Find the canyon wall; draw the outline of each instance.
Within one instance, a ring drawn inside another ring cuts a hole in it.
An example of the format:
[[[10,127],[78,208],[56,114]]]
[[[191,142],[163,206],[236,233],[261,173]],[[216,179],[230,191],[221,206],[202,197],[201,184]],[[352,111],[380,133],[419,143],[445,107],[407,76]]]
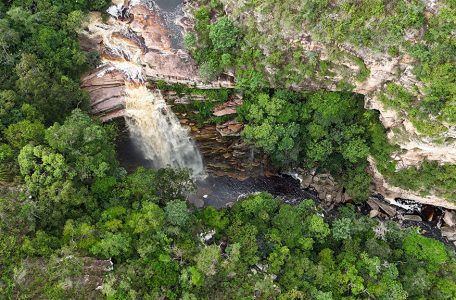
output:
[[[156,6],[144,4],[140,1],[118,1],[109,11],[111,15],[105,23],[99,14],[92,14],[82,34],[81,41],[86,50],[95,50],[100,53],[102,65],[82,78],[82,86],[90,93],[92,112],[104,121],[125,116],[125,80],[130,76],[155,80],[163,80],[169,83],[180,83],[203,89],[226,87],[230,88],[234,87],[234,79],[227,75],[214,82],[203,82],[199,76],[196,64],[188,53],[173,44],[164,23]],[[412,74],[413,60],[407,55],[396,57],[347,44],[340,44],[339,50],[360,58],[371,73],[361,82],[349,77],[349,81],[354,87],[353,91],[365,95],[365,108],[378,110],[383,124],[387,130],[389,139],[401,148],[392,156],[398,163],[398,168],[419,164],[426,160],[437,161],[441,163],[456,163],[456,128],[447,126],[447,131],[436,139],[419,134],[407,115],[407,111],[398,111],[386,107],[379,97],[389,83],[394,83],[414,93],[418,100],[424,96],[423,84]],[[454,203],[433,195],[425,196],[389,185],[377,169],[374,161],[370,159],[375,184],[373,190],[384,194],[386,199],[407,198],[434,205],[455,209]],[[215,125],[209,129],[198,130],[193,127],[191,131],[203,153],[206,157],[218,152],[209,153],[207,147],[218,149],[222,146],[232,149],[234,153],[224,155],[233,160],[247,159],[250,150],[243,148],[241,157],[236,157],[236,141],[226,145]],[[286,45],[298,44],[306,51],[316,52],[322,61],[331,59],[324,44],[318,43],[303,27],[303,32],[296,37],[284,31],[283,36]],[[324,83],[307,81],[302,85],[292,87],[296,89],[320,89],[337,90],[337,84],[344,76],[333,70],[335,75],[327,78]],[[191,11],[197,2],[189,0],[184,8],[185,15],[174,21],[187,30],[192,30],[193,23]],[[247,9],[239,15],[234,15],[239,23],[243,21],[242,14],[252,14],[257,22],[257,27],[261,29],[270,16],[257,14]],[[360,67],[349,60],[340,59],[337,63],[344,66],[354,74],[359,72]],[[223,0],[227,12],[231,13],[242,5],[237,1]],[[334,189],[335,196],[325,192],[324,197],[346,199],[346,196],[339,197],[341,189]],[[319,183],[306,179],[306,187],[319,188]],[[225,174],[220,163],[215,169],[217,174]],[[263,46],[263,51],[268,54],[267,44]],[[204,137],[211,141],[204,146]],[[181,121],[185,126],[186,118],[181,116]],[[430,14],[435,7],[429,6]],[[214,166],[217,159],[213,156]],[[262,164],[257,161],[253,165]],[[231,124],[225,124],[226,129]]]

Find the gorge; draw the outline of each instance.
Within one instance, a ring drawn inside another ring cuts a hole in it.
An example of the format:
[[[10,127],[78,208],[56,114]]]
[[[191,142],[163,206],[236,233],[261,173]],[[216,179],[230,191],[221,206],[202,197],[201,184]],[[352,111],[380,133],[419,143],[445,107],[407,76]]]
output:
[[[0,2],[0,299],[157,299],[206,300],[271,299],[284,300],[389,299],[456,299],[456,105],[456,5],[453,0],[79,0],[75,1],[15,0]]]
[[[186,113],[177,113],[181,119],[182,126],[169,108],[190,101],[207,101],[207,97],[192,99],[192,95],[173,94],[168,91],[147,90],[148,82],[164,81],[168,84],[181,84],[204,90],[235,87],[233,78],[227,73],[213,81],[205,81],[200,78],[196,64],[182,47],[182,33],[179,25],[191,30],[192,19],[184,15],[179,0],[174,4],[149,1],[120,1],[108,11],[113,15],[105,25],[99,15],[93,14],[83,35],[87,45],[100,52],[104,64],[83,79],[83,86],[91,95],[92,112],[106,122],[123,116],[135,144],[155,167],[171,166],[192,168],[195,174],[201,174],[203,170],[202,160],[206,162],[207,172],[217,176],[233,176],[241,179],[275,172],[261,154],[251,157],[254,149],[242,143],[238,137],[240,128],[236,128],[232,137],[220,137],[221,128],[235,128],[229,122],[219,125],[207,125],[201,129],[185,117]],[[365,107],[380,110],[380,119],[388,131],[390,140],[398,140],[398,127],[413,131],[413,126],[405,119],[384,106],[375,96],[384,83],[392,80],[397,69],[404,71],[399,80],[406,86],[416,83],[406,60],[396,61],[387,57],[366,52],[360,54],[371,73],[363,82],[356,82],[355,92],[366,95]],[[399,143],[402,150],[394,154],[400,168],[416,164],[428,159],[445,163],[454,161],[454,144],[450,142],[439,144],[413,133]],[[423,196],[415,192],[391,185],[377,169],[374,158],[369,158],[375,185],[372,190],[394,204],[396,199],[409,199],[423,203],[452,209],[456,208],[454,203],[433,195]],[[340,203],[350,199],[330,175],[301,172],[303,187],[316,190],[320,197],[329,203]],[[200,182],[201,188],[195,201],[201,204],[201,197],[211,193],[217,193],[217,187],[207,192],[207,184]],[[325,60],[324,45],[312,43],[303,47],[309,51],[318,51]],[[304,89],[337,89],[335,84],[322,86],[312,83]],[[189,140],[188,134],[192,135],[200,149],[205,149],[201,159],[193,141]],[[223,113],[233,114],[228,105],[217,110]],[[232,153],[222,151],[215,155],[217,148],[234,149]],[[187,1],[184,10],[189,11],[193,2]],[[360,71],[357,66],[347,66],[356,72]],[[231,196],[224,201],[230,202],[238,196]],[[355,50],[346,48],[349,53]],[[217,180],[213,178],[213,187]],[[252,192],[257,190],[251,186]],[[232,160],[229,164],[222,163]]]

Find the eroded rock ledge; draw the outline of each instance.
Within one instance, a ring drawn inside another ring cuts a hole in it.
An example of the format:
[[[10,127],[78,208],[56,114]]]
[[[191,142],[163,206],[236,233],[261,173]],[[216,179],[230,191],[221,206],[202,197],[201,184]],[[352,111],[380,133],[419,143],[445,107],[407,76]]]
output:
[[[116,6],[109,10],[113,15],[104,23],[99,13],[92,13],[81,35],[81,42],[84,49],[96,51],[100,54],[102,65],[82,78],[82,86],[90,93],[92,113],[101,117],[104,122],[124,115],[124,106],[125,88],[124,81],[141,79],[154,80],[163,80],[169,83],[180,83],[204,89],[227,87],[233,87],[233,78],[229,76],[222,77],[213,82],[203,82],[199,76],[197,66],[189,54],[181,49],[174,49],[166,28],[157,8],[149,6],[138,1],[115,1]]]

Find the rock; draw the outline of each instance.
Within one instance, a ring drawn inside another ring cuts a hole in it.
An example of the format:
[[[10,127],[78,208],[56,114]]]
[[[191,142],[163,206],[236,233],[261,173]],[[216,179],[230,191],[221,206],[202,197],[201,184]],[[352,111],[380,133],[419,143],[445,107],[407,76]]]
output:
[[[373,176],[374,181],[374,185],[373,190],[378,193],[383,195],[386,200],[394,201],[397,198],[405,199],[409,199],[414,201],[420,203],[446,208],[452,210],[456,210],[456,204],[440,197],[432,194],[424,196],[416,192],[391,185],[383,175],[381,174],[376,165],[376,163],[373,157],[369,156],[368,159],[370,166],[371,172]]]
[[[373,198],[371,198],[368,200],[368,204],[370,200],[373,206],[377,206],[388,215],[388,216],[393,217],[397,214],[397,212],[395,208],[385,203],[380,201]]]
[[[422,214],[425,220],[428,220],[426,221],[431,222],[434,218],[436,214],[436,207],[428,205],[426,205],[422,210]]]
[[[232,108],[224,108],[224,109],[216,111],[212,114],[215,116],[220,117],[222,116],[235,114],[237,113],[236,109]]]
[[[342,203],[344,199],[343,197],[343,193],[342,190],[339,190],[339,193],[338,191],[334,200],[335,203]]]
[[[449,241],[456,241],[456,228],[452,227],[449,227],[445,226],[441,228],[441,230],[442,236],[446,237]]]
[[[303,176],[301,185],[305,188],[309,188],[312,183],[313,177],[310,175],[306,176]]]
[[[230,208],[234,206],[235,202],[230,202],[226,203],[225,207]]]
[[[219,134],[223,137],[232,136],[239,136],[241,131],[242,130],[244,126],[242,123],[234,121],[229,121],[222,124],[220,124],[216,125],[216,129]]]
[[[405,214],[407,215],[403,215],[403,219],[408,221],[421,222],[422,220],[423,219],[419,216],[417,215],[413,215]]]
[[[229,124],[228,127],[229,130],[234,133],[238,133],[242,130],[244,126],[243,124],[238,122],[236,122]]]
[[[188,53],[180,49],[174,49],[166,23],[156,9],[143,3],[143,1],[119,1],[117,5],[111,7],[109,12],[114,16],[104,22],[100,13],[90,13],[88,21],[84,26],[80,39],[85,51],[98,51],[107,67],[124,71],[120,78],[123,86],[124,81],[129,81],[133,78],[127,78],[126,73],[135,73],[135,79],[139,81],[150,80],[163,80],[169,83],[179,83],[193,86],[199,88],[229,88],[234,86],[233,78],[229,76],[222,76],[213,82],[205,82],[200,78],[197,65]],[[92,114],[101,116],[116,109],[117,113],[101,121],[108,121],[112,119],[124,116],[119,108],[124,104],[121,98],[122,92],[116,85],[115,90],[97,89],[88,88],[91,100]],[[113,88],[105,76],[99,80],[109,89]],[[95,75],[100,75],[98,68],[85,77]],[[92,86],[85,83],[83,78],[83,87]],[[100,90],[98,94],[93,90]],[[103,101],[103,105],[97,105]]]
[[[454,227],[456,224],[456,212],[454,211],[446,210],[443,217],[443,221],[446,222],[444,223],[450,227]]]
[[[379,209],[379,206],[373,199],[369,198],[367,202],[367,203],[371,208],[373,210],[379,211],[380,207]]]
[[[369,216],[370,218],[374,218],[378,216],[379,215],[379,211],[374,209],[369,212]]]

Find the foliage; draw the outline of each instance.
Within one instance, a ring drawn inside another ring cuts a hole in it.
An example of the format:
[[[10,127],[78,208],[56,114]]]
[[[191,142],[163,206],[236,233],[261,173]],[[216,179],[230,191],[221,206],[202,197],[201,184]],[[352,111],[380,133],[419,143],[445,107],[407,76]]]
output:
[[[365,115],[361,106],[361,101],[351,94],[343,93],[319,92],[306,95],[292,92],[278,91],[271,96],[263,93],[252,96],[240,110],[248,123],[242,135],[270,155],[275,163],[280,166],[295,165],[303,165],[309,168],[316,168],[322,171],[329,171],[343,182],[348,191],[355,199],[360,200],[365,199],[370,180],[365,171],[367,158],[372,144],[371,137],[361,124],[373,121],[370,115]]]
[[[6,140],[12,147],[16,155],[22,147],[28,144],[37,145],[43,143],[44,128],[57,121],[61,122],[77,106],[86,108],[87,95],[79,88],[79,79],[82,73],[86,71],[89,66],[88,54],[82,51],[79,46],[78,33],[87,10],[103,10],[110,2],[106,0],[88,1],[84,0],[74,1],[40,1],[16,0],[3,2],[0,6],[0,43],[1,47],[0,70],[0,126],[2,143]],[[7,161],[8,173],[6,177],[16,176],[17,171],[17,164],[13,161]]]
[[[455,125],[456,116],[453,101],[456,81],[454,70],[456,46],[454,32],[456,9],[452,1],[443,1],[439,5],[439,9],[427,9],[421,0],[408,1],[404,0],[394,1],[372,0],[316,1],[310,0],[260,1],[246,1],[242,3],[223,2],[227,9],[217,1],[198,0],[199,9],[195,14],[197,21],[195,32],[190,36],[192,53],[203,69],[206,78],[214,78],[220,58],[212,60],[208,49],[209,33],[226,22],[223,32],[240,32],[236,48],[231,54],[229,65],[234,70],[238,87],[251,90],[258,90],[270,86],[285,88],[307,87],[307,81],[325,86],[331,84],[327,77],[339,77],[338,88],[344,90],[355,83],[365,81],[370,73],[363,60],[352,53],[364,53],[366,48],[371,50],[374,54],[378,52],[387,53],[396,57],[407,54],[414,58],[414,73],[424,85],[424,98],[419,99],[408,91],[396,86],[393,92],[390,84],[382,97],[387,104],[406,113],[420,133],[433,136],[448,130],[444,124]],[[320,59],[318,52],[302,49],[300,44],[303,28],[310,34],[310,39],[323,44],[328,55],[326,59]],[[234,45],[234,38],[225,33],[223,41]],[[228,19],[236,20],[234,29],[230,29]],[[344,65],[355,65],[359,69],[355,72]],[[356,51],[347,50],[347,44]]]
[[[0,214],[4,217],[0,229],[9,233],[0,235],[2,276],[0,288],[5,296],[13,299],[19,292],[23,298],[39,298],[43,296],[54,298],[71,297],[79,290],[79,297],[96,297],[90,289],[82,283],[88,271],[102,262],[94,259],[112,259],[115,268],[108,272],[103,282],[103,294],[114,299],[158,297],[164,295],[172,299],[189,297],[195,299],[242,299],[252,295],[280,297],[284,299],[291,295],[317,299],[325,297],[363,299],[369,296],[388,299],[405,299],[406,295],[421,298],[450,299],[456,297],[455,280],[456,261],[453,253],[449,252],[441,242],[422,236],[414,229],[404,230],[358,214],[349,207],[342,208],[330,224],[312,200],[305,200],[294,206],[285,204],[268,194],[256,194],[236,203],[233,207],[218,211],[210,207],[199,210],[189,207],[183,200],[174,200],[175,196],[184,192],[156,193],[164,187],[158,171],[140,169],[135,173],[109,183],[110,190],[98,189],[93,198],[99,198],[101,193],[107,193],[112,200],[99,205],[100,213],[94,214],[91,208],[83,206],[78,214],[66,214],[66,224],[56,224],[58,230],[42,226],[34,208],[36,201],[19,193],[5,194],[0,200]],[[63,155],[53,153],[62,160],[59,164],[42,165],[56,181],[68,176]],[[27,145],[20,156],[34,155],[41,158],[52,154],[51,149],[40,146]],[[16,265],[28,275],[24,278],[15,276]],[[28,165],[20,165],[39,171],[31,159]],[[422,278],[423,284],[417,282],[416,273]],[[382,235],[378,234],[378,227],[382,227]],[[202,239],[210,233],[211,239]]]
[[[231,56],[235,54],[238,41],[240,34],[239,30],[230,19],[224,16],[220,16],[211,23],[211,9],[216,8],[220,9],[220,5],[209,5],[200,7],[195,13],[195,27],[198,34],[190,33],[185,37],[185,45],[192,54],[200,66],[200,74],[202,79],[206,81],[210,81],[215,79],[224,71],[231,67]]]

